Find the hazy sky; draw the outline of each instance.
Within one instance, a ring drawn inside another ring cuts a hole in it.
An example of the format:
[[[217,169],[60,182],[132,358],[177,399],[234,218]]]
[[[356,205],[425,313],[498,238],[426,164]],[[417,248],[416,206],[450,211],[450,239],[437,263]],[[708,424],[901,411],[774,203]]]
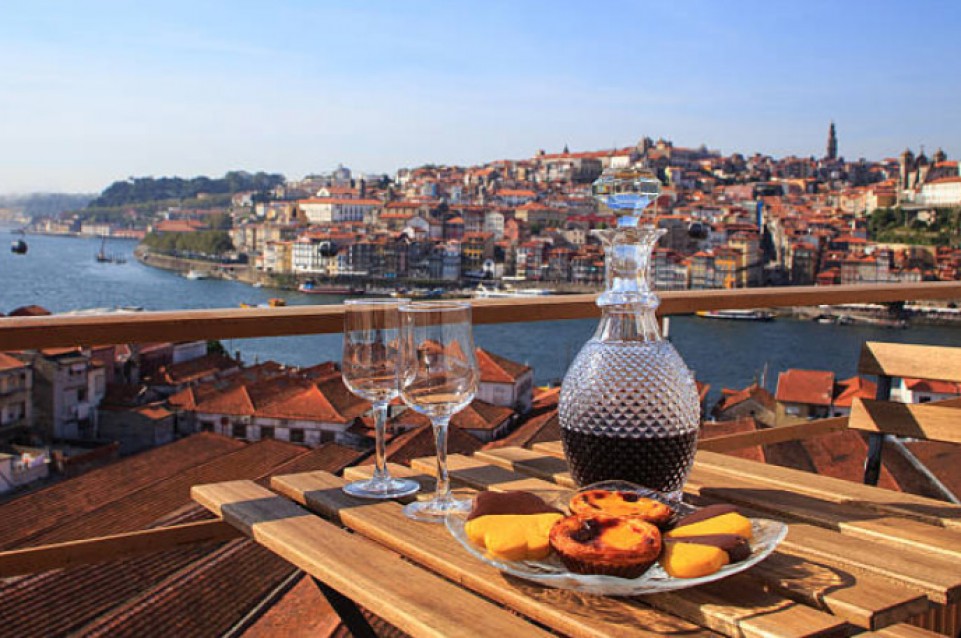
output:
[[[496,159],[530,157],[538,148],[588,150],[633,144],[644,135],[731,151],[822,156],[829,122],[837,123],[841,154],[848,158],[894,156],[907,146],[943,147],[951,158],[961,153],[961,2],[900,2],[840,0],[796,2],[635,1],[631,2],[436,1],[323,2],[319,0],[118,2],[2,0],[0,4],[0,193],[42,190],[97,191],[127,176],[220,175],[231,169],[278,171],[293,179],[344,164],[357,171],[384,171],[428,162],[474,164]]]

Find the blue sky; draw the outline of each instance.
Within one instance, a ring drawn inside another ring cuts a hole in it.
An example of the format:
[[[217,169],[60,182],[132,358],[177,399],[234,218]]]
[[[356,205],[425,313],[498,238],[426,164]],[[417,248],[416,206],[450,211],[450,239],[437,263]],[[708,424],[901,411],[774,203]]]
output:
[[[672,139],[676,144],[777,155],[823,155],[828,122],[837,122],[841,154],[849,158],[894,156],[907,146],[943,147],[951,158],[961,153],[961,3],[840,0],[803,2],[474,2],[166,1],[162,3],[5,0],[0,4],[0,193],[42,190],[99,191],[115,180],[135,175],[220,175],[231,169],[266,170],[296,178],[343,164],[357,171],[387,171],[428,162],[474,164],[496,159],[530,157],[538,148],[588,150],[633,144],[643,135]]]

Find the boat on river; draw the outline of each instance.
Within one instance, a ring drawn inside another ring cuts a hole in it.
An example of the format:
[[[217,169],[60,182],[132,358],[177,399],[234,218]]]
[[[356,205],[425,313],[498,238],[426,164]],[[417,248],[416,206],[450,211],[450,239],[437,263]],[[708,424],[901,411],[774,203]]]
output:
[[[106,244],[106,235],[103,234],[100,249],[95,256],[95,260],[99,263],[111,263],[122,264],[126,263],[126,259],[122,257],[114,255],[108,255],[105,250]]]
[[[208,273],[192,269],[183,275],[186,279],[191,280],[197,280],[208,279],[209,277]]]
[[[517,289],[509,287],[500,288],[492,287],[488,288],[482,282],[474,290],[472,296],[475,298],[513,298],[550,295],[554,292],[548,289],[532,288]]]
[[[11,242],[11,252],[15,254],[26,254],[28,250],[28,247],[26,243],[23,239],[19,239]]]
[[[770,321],[775,318],[775,314],[771,311],[760,309],[728,309],[724,310],[698,311],[696,315],[703,318],[747,321]]]
[[[343,295],[363,295],[365,292],[363,288],[356,288],[344,285],[328,284],[318,284],[311,280],[307,280],[298,287],[298,291],[305,294]]]

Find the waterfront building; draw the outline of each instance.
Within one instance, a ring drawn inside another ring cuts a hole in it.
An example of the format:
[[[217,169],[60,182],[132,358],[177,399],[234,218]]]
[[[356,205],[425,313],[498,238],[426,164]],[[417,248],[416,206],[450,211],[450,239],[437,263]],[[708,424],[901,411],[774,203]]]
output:
[[[9,440],[28,431],[32,424],[33,408],[32,388],[33,384],[33,372],[28,364],[8,354],[0,352],[0,441]]]
[[[327,237],[319,236],[302,236],[291,245],[291,271],[296,274],[313,274],[327,276],[332,276],[335,272],[337,263],[336,259],[337,251],[336,245]]]
[[[103,364],[92,359],[89,349],[75,348],[51,348],[38,351],[27,351],[17,357],[30,363],[33,370],[34,428],[48,439],[91,439],[97,436],[97,407],[106,393],[106,371]]]

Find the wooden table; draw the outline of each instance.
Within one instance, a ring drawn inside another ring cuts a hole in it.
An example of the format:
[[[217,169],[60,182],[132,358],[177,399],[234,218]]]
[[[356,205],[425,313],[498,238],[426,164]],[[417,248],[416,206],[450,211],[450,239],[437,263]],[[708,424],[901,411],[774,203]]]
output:
[[[517,636],[521,635],[640,636],[668,634],[750,636],[877,635],[906,638],[936,635],[907,623],[910,618],[950,635],[958,634],[961,591],[961,506],[707,452],[700,452],[686,490],[693,503],[732,502],[748,514],[784,519],[791,527],[787,538],[771,557],[746,572],[711,584],[674,592],[631,598],[600,597],[552,589],[508,576],[470,556],[442,526],[414,522],[402,516],[400,503],[360,501],[341,492],[343,482],[370,475],[371,467],[348,468],[343,479],[322,471],[274,477],[271,491],[248,480],[195,486],[193,498],[314,578],[346,622],[357,621],[351,599],[412,636]],[[463,491],[573,487],[558,443],[527,449],[507,448],[448,458],[452,481]],[[433,459],[419,459],[410,467],[390,466],[394,474],[413,477],[432,488]]]

